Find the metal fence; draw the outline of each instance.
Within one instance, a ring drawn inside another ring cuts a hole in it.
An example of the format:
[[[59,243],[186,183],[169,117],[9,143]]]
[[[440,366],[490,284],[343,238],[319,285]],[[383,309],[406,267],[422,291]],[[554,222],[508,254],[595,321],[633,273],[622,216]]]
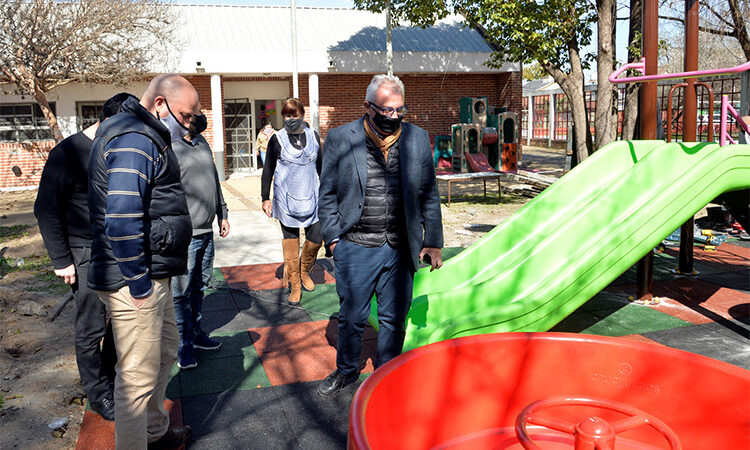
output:
[[[564,143],[568,138],[568,132],[573,122],[570,103],[565,94],[555,93],[523,97],[523,107],[521,116],[522,128],[522,139],[547,140],[549,145]],[[697,80],[697,137],[698,141],[708,141],[709,129],[712,125],[714,141],[718,139],[722,95],[727,95],[730,103],[738,110],[740,103],[742,78],[741,74],[721,77],[713,77]],[[673,140],[681,140],[683,135],[683,116],[684,89],[679,87],[683,80],[670,80],[658,83],[658,108],[665,137],[669,126]],[[596,90],[587,90],[585,94],[585,104],[592,134],[595,142],[596,133],[594,119],[596,104]],[[620,89],[618,99],[618,138],[622,138],[622,125],[624,105],[624,89]],[[739,135],[739,127],[731,116],[728,120],[728,130],[736,140]],[[672,118],[668,117],[669,92],[672,91]],[[528,113],[533,110],[531,136],[529,136],[529,124]],[[710,91],[713,90],[713,110],[711,110]],[[709,125],[711,116],[714,124]],[[528,101],[532,102],[531,109]]]

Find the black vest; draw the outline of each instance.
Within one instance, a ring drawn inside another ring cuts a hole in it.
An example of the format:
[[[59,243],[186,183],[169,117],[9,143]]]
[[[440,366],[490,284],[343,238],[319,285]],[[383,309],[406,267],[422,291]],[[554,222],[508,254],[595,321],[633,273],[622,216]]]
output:
[[[364,206],[359,222],[343,237],[349,241],[367,247],[379,247],[386,243],[397,249],[406,235],[401,192],[399,145],[398,141],[390,148],[387,162],[379,149],[367,138],[367,176]]]
[[[171,148],[169,133],[163,125],[134,99],[128,99],[123,105],[123,112],[104,121],[97,131],[97,137],[92,148],[89,166],[89,210],[93,237],[88,278],[89,288],[113,292],[126,285],[118,266],[105,231],[105,221],[108,179],[104,153],[109,142],[116,137],[130,133],[137,133],[148,137],[159,149],[160,166],[151,183],[152,189],[144,200],[145,219],[145,252],[152,279],[161,279],[184,274],[187,270],[187,251],[192,235],[192,228],[185,195],[180,178],[180,168],[176,157]]]

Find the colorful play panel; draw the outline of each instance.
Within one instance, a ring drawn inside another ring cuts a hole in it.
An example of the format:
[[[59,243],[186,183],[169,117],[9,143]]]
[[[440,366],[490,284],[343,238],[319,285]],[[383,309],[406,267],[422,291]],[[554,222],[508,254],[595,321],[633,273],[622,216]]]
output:
[[[313,276],[318,285],[315,291],[303,293],[301,308],[286,305],[286,292],[280,288],[280,264],[228,267],[215,270],[215,290],[209,291],[204,304],[204,327],[223,344],[219,352],[198,351],[199,367],[191,370],[175,370],[168,387],[168,406],[174,422],[190,424],[195,432],[189,448],[333,449],[346,447],[349,408],[358,384],[349,386],[339,395],[326,399],[317,396],[314,391],[319,381],[335,368],[336,320],[330,316],[338,310],[333,264],[329,259],[318,260]],[[750,242],[733,241],[722,244],[714,253],[696,249],[696,268],[701,274],[696,278],[678,277],[670,272],[678,263],[672,253],[655,254],[655,295],[663,297],[657,306],[636,305],[627,299],[635,290],[635,269],[631,268],[554,327],[553,331],[616,337],[620,340],[656,343],[711,357],[750,370],[750,262]],[[84,417],[78,443],[78,449],[114,449],[113,425],[88,410]],[[362,358],[363,379],[371,372],[376,333],[367,327]],[[738,394],[717,400],[723,409],[745,400]],[[451,248],[443,250],[446,257],[459,258],[465,249]],[[703,384],[703,380],[694,377],[694,387]],[[422,378],[429,378],[433,373],[423,373]]]

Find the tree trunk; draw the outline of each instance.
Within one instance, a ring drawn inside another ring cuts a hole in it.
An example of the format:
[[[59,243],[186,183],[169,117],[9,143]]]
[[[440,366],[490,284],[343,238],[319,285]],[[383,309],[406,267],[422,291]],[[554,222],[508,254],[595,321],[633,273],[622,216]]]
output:
[[[635,137],[636,124],[639,102],[639,83],[630,83],[625,85],[625,101],[623,115],[623,121],[622,140],[631,140]],[[635,37],[642,34],[642,5],[641,0],[630,0],[630,22],[628,42],[629,42],[628,59],[628,63],[635,62],[641,58],[640,52],[636,53],[632,51]]]
[[[608,77],[615,69],[615,36],[616,2],[612,0],[597,0],[598,28],[597,82],[597,96],[595,117],[596,145],[597,149],[617,139],[617,108],[618,94],[617,87],[609,81]]]
[[[750,34],[746,26],[739,1],[740,0],[727,0],[730,8],[730,14],[732,17],[732,21],[734,25],[735,35],[739,42],[743,51],[746,60],[750,61]]]
[[[589,156],[592,142],[588,118],[586,113],[584,95],[584,78],[583,71],[576,41],[571,41],[569,44],[569,50],[571,65],[570,73],[566,74],[558,67],[545,62],[539,61],[539,64],[550,73],[566,95],[570,102],[575,130],[574,137],[574,150],[576,154],[576,159],[579,164]]]
[[[39,105],[46,119],[54,139],[58,143],[64,140],[56,118],[50,107],[49,103],[46,97],[46,92],[41,89],[39,85],[35,82],[34,89],[34,98]]]

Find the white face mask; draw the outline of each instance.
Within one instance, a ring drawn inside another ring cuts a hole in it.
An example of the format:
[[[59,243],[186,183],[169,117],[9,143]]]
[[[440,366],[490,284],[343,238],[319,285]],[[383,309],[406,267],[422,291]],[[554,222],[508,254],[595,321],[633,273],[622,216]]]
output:
[[[182,138],[187,134],[189,130],[180,123],[173,114],[165,98],[165,103],[167,107],[169,114],[163,118],[159,117],[159,119],[165,126],[168,130],[170,134],[171,138],[171,142],[175,142]]]

